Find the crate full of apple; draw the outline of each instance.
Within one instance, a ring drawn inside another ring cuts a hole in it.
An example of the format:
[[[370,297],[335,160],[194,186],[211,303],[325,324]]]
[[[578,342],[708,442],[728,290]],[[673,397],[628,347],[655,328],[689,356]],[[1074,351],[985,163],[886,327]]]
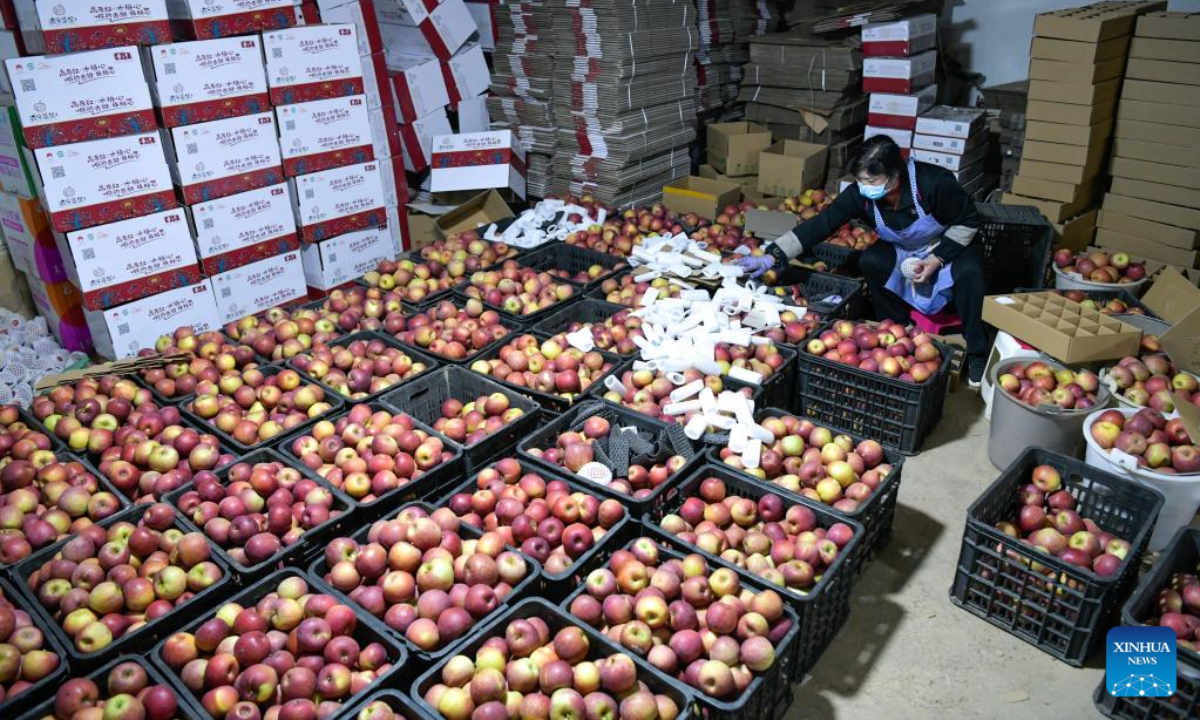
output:
[[[49,433],[65,444],[70,444],[75,452],[86,452],[93,457],[104,449],[92,451],[88,447],[94,442],[105,447],[113,444],[110,436],[123,426],[136,425],[147,412],[158,410],[149,389],[140,387],[132,379],[114,375],[104,375],[97,378],[85,378],[60,385],[33,399],[29,412]],[[71,442],[72,433],[76,439]]]
[[[31,697],[40,697],[53,692],[54,684],[66,670],[66,656],[56,639],[33,624],[35,615],[26,608],[22,597],[4,581],[0,579],[0,646],[4,651],[0,656],[3,661],[4,672],[0,677],[0,712],[6,712],[19,697],[22,704],[28,703]]]
[[[667,297],[679,298],[685,288],[673,279],[658,277],[648,281],[639,279],[638,274],[626,273],[617,278],[606,278],[597,290],[592,290],[590,296],[630,308],[643,306],[646,293],[653,289],[658,299]]]
[[[757,395],[757,388],[735,381],[731,381],[724,375],[705,374],[698,370],[690,369],[679,373],[678,382],[674,382],[667,376],[675,374],[659,370],[644,369],[634,370],[632,363],[619,372],[620,387],[624,389],[607,389],[603,392],[595,391],[603,400],[629,409],[661,422],[685,424],[694,416],[701,414],[699,408],[675,415],[671,393],[679,387],[698,381],[716,397],[725,392],[737,392],[750,401]]]
[[[580,301],[549,316],[535,325],[534,330],[548,335],[576,333],[584,329],[590,332],[595,349],[627,357],[639,353],[635,339],[645,337],[641,318],[633,314],[635,310],[594,298],[585,298]]]
[[[158,671],[149,666],[145,659],[131,654],[119,657],[88,675],[73,677],[61,684],[53,694],[53,698],[35,708],[28,718],[63,718],[67,720],[85,720],[89,718],[141,718],[145,720],[173,720],[181,716],[180,705],[175,689],[167,683]]]
[[[1099,377],[1089,370],[1074,370],[1038,360],[1027,363],[1021,362],[1005,365],[1003,374],[997,376],[997,383],[1002,390],[1028,407],[1037,408],[1055,408],[1063,410],[1088,410],[1098,405],[1098,393],[1101,404],[1107,404],[1108,394],[1102,391]]]
[[[685,218],[679,218],[659,202],[648,208],[628,208],[619,214],[611,212],[599,229],[579,230],[568,235],[564,240],[566,244],[584,247],[617,257],[628,257],[636,246],[641,245],[644,238],[665,235],[676,235],[684,231]],[[696,226],[698,222],[687,222],[690,227]]]
[[[469,275],[465,261],[445,263],[435,260],[427,260],[409,255],[398,260],[381,260],[376,270],[364,274],[363,281],[368,287],[387,292],[394,292],[401,300],[420,306],[445,298],[454,288],[465,283]]]
[[[147,348],[139,352],[139,356],[181,353],[189,355],[190,359],[166,364],[161,367],[148,368],[139,371],[140,380],[153,390],[158,399],[165,401],[193,394],[200,381],[216,383],[223,373],[255,366],[258,362],[254,349],[247,344],[231,342],[217,331],[195,334],[191,327],[183,327],[168,335],[164,335],[157,340],[153,349]]]
[[[393,333],[394,337],[407,345],[423,350],[452,362],[460,362],[472,359],[478,352],[510,334],[511,327],[503,321],[497,311],[485,308],[481,300],[469,299],[464,302],[461,307],[445,299],[431,307],[408,318],[407,328],[398,333]]]
[[[102,474],[116,489],[133,502],[155,502],[164,500],[169,493],[191,483],[195,475],[203,471],[212,471],[229,464],[234,458],[215,434],[204,432],[182,424],[177,407],[165,407],[157,411],[147,411],[136,425],[119,428],[113,435],[114,443],[104,449],[96,460],[96,466]]]
[[[523,266],[514,260],[508,260],[495,269],[480,271],[471,274],[466,285],[458,291],[464,296],[480,300],[488,307],[516,317],[528,317],[576,297],[577,287],[571,282],[558,280],[553,273]]]
[[[476,360],[469,366],[472,371],[518,388],[536,391],[535,397],[551,410],[563,410],[614,369],[616,358],[594,350],[586,352],[572,346],[565,335],[561,334],[544,339],[527,333],[514,338],[498,348],[492,357]]]
[[[343,337],[329,343],[316,344],[312,349],[293,358],[288,365],[346,399],[360,401],[377,397],[391,388],[418,376],[422,373],[437,366],[436,361],[405,347],[389,335],[372,332],[365,332]]]
[[[904,326],[889,320],[873,325],[839,319],[817,337],[809,341],[804,347],[809,354],[856,368],[913,383],[922,383],[937,374],[943,361],[942,353],[930,337],[922,332],[911,335]]]
[[[495,265],[506,260],[516,257],[520,251],[504,242],[491,242],[480,237],[476,230],[453,234],[446,238],[438,238],[418,250],[416,254],[422,259],[428,261],[435,261],[446,267],[453,277],[460,277]]]
[[[307,425],[340,406],[340,402],[328,396],[323,388],[310,382],[305,382],[295,370],[268,367],[262,370],[253,367],[239,373],[235,371],[223,376],[218,383],[200,383],[194,397],[183,406],[186,411],[226,436],[232,445],[244,451],[269,442],[287,433]]]

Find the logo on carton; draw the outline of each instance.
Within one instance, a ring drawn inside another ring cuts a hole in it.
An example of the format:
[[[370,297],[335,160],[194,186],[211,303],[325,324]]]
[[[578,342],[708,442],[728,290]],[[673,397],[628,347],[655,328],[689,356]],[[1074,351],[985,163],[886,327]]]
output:
[[[1108,633],[1106,640],[1106,690],[1115,697],[1169,697],[1175,693],[1177,677],[1176,634],[1169,627],[1114,627]]]

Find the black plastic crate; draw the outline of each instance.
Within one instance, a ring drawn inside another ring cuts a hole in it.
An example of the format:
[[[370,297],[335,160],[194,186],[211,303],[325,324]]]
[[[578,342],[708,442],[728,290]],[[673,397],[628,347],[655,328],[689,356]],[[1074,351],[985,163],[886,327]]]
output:
[[[817,271],[794,265],[788,265],[781,271],[779,279],[772,290],[777,296],[780,289],[786,291],[785,298],[790,304],[793,286],[799,286],[810,310],[826,318],[849,319],[859,319],[865,317],[869,310],[864,283],[859,280],[829,273]],[[826,298],[839,297],[840,301],[834,302]]]
[[[525,327],[523,323],[515,320],[510,316],[499,313],[499,324],[509,330],[506,335],[489,343],[482,348],[459,359],[452,359],[415,344],[406,343],[396,338],[404,346],[426,354],[438,360],[443,366],[452,365],[467,366],[485,353],[506,343],[511,335],[522,332]],[[464,309],[464,300],[456,295],[442,299],[452,303],[458,309]],[[423,313],[431,311],[435,305],[431,305],[423,308],[419,312]]]
[[[884,462],[892,465],[892,470],[873,493],[853,512],[843,512],[829,507],[830,512],[856,521],[862,525],[864,530],[860,563],[855,574],[860,578],[868,563],[875,558],[890,539],[892,533],[904,459],[899,453],[884,447]],[[709,460],[715,464],[725,465],[728,469],[761,483],[767,483],[784,497],[795,497],[794,493],[777,486],[770,480],[763,480],[725,464],[720,457],[720,448],[709,449]],[[767,417],[793,414],[776,408],[765,408],[755,412],[754,419],[760,424]],[[856,445],[864,439],[850,435]]]
[[[411,643],[404,634],[386,625],[383,619],[374,617],[343,593],[324,580],[329,569],[322,551],[307,568],[310,581],[324,592],[355,609],[358,615],[368,619],[397,644],[405,648],[407,655],[413,659],[415,668],[426,667],[446,657],[460,641],[476,636],[476,630],[469,631],[461,638],[450,642],[438,649],[431,651],[424,650]],[[528,594],[532,595],[540,588],[541,576],[541,565],[517,550],[526,563],[529,571],[525,579],[518,583],[491,614],[481,619],[479,623],[486,622],[523,598]],[[460,522],[459,535],[465,539],[477,539],[483,536],[484,531]],[[433,507],[424,503],[411,503],[397,508],[386,517],[375,522],[379,522],[396,517],[408,507],[418,506],[431,514]],[[349,536],[360,544],[366,544],[373,523],[369,523]]]
[[[519,264],[540,271],[564,270],[571,275],[570,281],[585,289],[590,289],[599,285],[606,279],[628,268],[628,263],[623,259],[581,246],[570,245],[560,242],[551,242],[532,250],[518,259]],[[595,265],[602,266],[606,270],[599,276],[584,282],[573,279],[575,275]],[[560,280],[565,278],[555,277]]]
[[[801,262],[807,262],[811,263],[819,261],[825,263],[828,272],[857,278],[861,275],[859,265],[863,251],[831,244],[827,242],[822,242],[806,249],[800,258]]]
[[[481,396],[502,393],[509,399],[510,408],[522,409],[523,415],[475,444],[464,448],[467,470],[471,472],[512,449],[519,439],[529,433],[540,422],[540,407],[529,397],[501,385],[488,378],[460,367],[449,366],[421,376],[397,391],[384,395],[380,402],[386,407],[409,414],[414,418],[431,425],[441,416],[441,404],[451,398],[467,403]]]
[[[59,658],[57,667],[43,678],[33,683],[22,692],[15,695],[6,695],[0,702],[0,717],[11,717],[10,713],[16,713],[18,708],[26,708],[41,703],[48,698],[52,698],[59,686],[69,678],[68,663],[69,658],[58,634],[50,631],[35,612],[29,611],[25,606],[25,597],[4,577],[0,575],[0,595],[7,599],[14,607],[28,611],[31,622],[43,635],[43,650],[54,652]]]
[[[402,413],[413,419],[414,427],[440,439],[452,455],[451,459],[428,470],[418,477],[370,501],[362,502],[341,491],[357,509],[353,516],[355,522],[369,522],[401,504],[433,495],[441,488],[461,477],[464,470],[464,459],[462,447],[435,430],[413,414],[377,402],[365,403],[373,412],[384,410],[393,414]],[[309,468],[293,450],[292,445],[302,436],[297,434],[275,448],[285,459],[290,466],[300,469],[302,473],[325,484],[330,485],[317,471]],[[328,419],[335,424],[354,407],[363,403],[350,403],[343,411]]]
[[[598,415],[608,420],[614,428],[621,427],[635,427],[639,432],[654,437],[657,446],[653,455],[656,462],[664,462],[675,453],[676,448],[667,439],[665,425],[635,411],[603,401],[590,401],[576,406],[559,417],[541,426],[518,444],[517,451],[521,459],[541,468],[547,468],[556,473],[566,473],[566,469],[530,453],[532,449],[544,449],[553,446],[561,433],[581,428],[586,419]],[[635,517],[639,516],[686,473],[687,469],[696,463],[702,462],[702,454],[689,442],[686,447],[679,446],[680,454],[687,460],[687,464],[665,482],[652,490],[647,497],[639,499],[581,477],[577,480],[585,487],[598,490],[604,496],[618,499],[624,503]]]
[[[298,542],[290,546],[282,545],[280,551],[264,561],[251,565],[245,565],[234,560],[224,548],[210,538],[209,541],[214,553],[227,565],[237,572],[239,581],[259,577],[272,570],[293,565],[296,559],[302,557],[306,548],[314,546],[321,546],[344,526],[353,522],[352,514],[356,504],[341,492],[319,477],[296,468],[298,472],[331,492],[333,499],[330,518],[325,522],[304,532]],[[293,467],[293,463],[274,449],[265,448],[251,452],[234,463],[217,471],[216,475],[223,486],[227,485],[228,476],[231,469],[242,462],[253,466],[260,463],[278,462],[285,467]],[[171,493],[164,500],[175,507],[180,524],[190,531],[204,533],[203,527],[196,525],[189,515],[180,510],[180,502],[184,494],[194,490],[194,485],[190,484]]]
[[[620,311],[627,310],[624,306],[593,297],[588,296],[573,304],[548,315],[533,325],[532,330],[552,335],[568,332],[571,324],[576,322],[585,324],[602,323]]]
[[[1200,716],[1200,668],[1182,657],[1177,657],[1176,690],[1170,697],[1115,697],[1106,690],[1106,680],[1104,675],[1093,694],[1093,701],[1098,711],[1107,717],[1116,720],[1183,720]]]
[[[158,668],[141,655],[132,653],[117,657],[105,663],[97,669],[91,671],[91,665],[79,668],[71,673],[67,673],[59,680],[59,685],[73,677],[88,677],[99,687],[104,698],[110,698],[106,687],[108,674],[119,665],[128,662],[136,663],[146,671],[149,686],[162,685],[175,692],[178,706],[177,717],[184,717],[185,706],[174,687]],[[2,716],[14,720],[41,720],[48,717],[54,718],[55,695],[58,685],[47,688],[49,695],[35,698],[25,694],[18,695],[14,700],[20,699],[20,707],[0,704],[0,711],[4,711]],[[8,715],[7,711],[17,712],[23,709],[27,711],[20,714]]]
[[[35,417],[29,409],[17,405],[18,413],[18,422],[24,424],[26,428],[34,432],[44,434],[49,440],[49,450],[57,453],[63,453],[76,454],[69,450],[67,444],[47,429],[44,424]]]
[[[359,714],[375,703],[382,703],[392,710],[401,720],[436,720],[441,716],[432,716],[417,710],[408,694],[396,689],[389,688],[372,692],[368,696],[348,710],[342,715],[348,720],[368,720]]]
[[[364,647],[371,643],[380,643],[385,649],[392,667],[375,678],[375,684],[385,685],[394,680],[394,676],[403,670],[409,656],[403,647],[393,641],[380,625],[364,613],[357,613],[357,622],[352,636]],[[325,591],[308,574],[296,568],[283,568],[258,579],[254,583],[226,599],[226,604],[234,604],[249,608],[255,607],[258,600],[270,592],[274,591],[280,582],[291,577],[300,577],[307,583],[311,594],[316,594]],[[196,696],[182,681],[181,677],[162,659],[162,651],[168,638],[164,638],[149,651],[149,660],[170,683],[176,691],[183,717],[205,718],[209,716],[201,704],[201,698]],[[197,613],[194,620],[178,631],[194,634],[205,622],[213,617],[213,613]],[[348,710],[358,701],[353,695],[343,701],[343,708]],[[342,710],[329,714],[329,718],[347,718],[348,714]]]
[[[344,402],[355,403],[371,402],[396,389],[442,366],[445,361],[437,359],[432,355],[418,350],[401,342],[384,331],[362,331],[343,336],[326,344],[330,348],[346,347],[353,342],[358,341],[370,342],[376,340],[383,342],[385,346],[400,350],[411,358],[427,365],[426,369],[414,375],[375,393],[370,393],[360,398],[349,398],[321,380],[313,377],[298,368],[295,363],[295,357],[286,361],[286,366],[298,372],[305,381],[313,383],[323,388],[328,396],[340,399]]]
[[[651,692],[666,695],[674,701],[679,711],[677,720],[691,720],[699,715],[693,707],[695,695],[681,684],[663,675],[635,655],[627,652],[618,645],[585,624],[576,621],[542,598],[529,598],[489,622],[476,633],[450,648],[446,656],[463,655],[472,658],[490,637],[502,637],[509,622],[536,617],[545,622],[552,636],[565,627],[574,626],[581,628],[588,638],[590,647],[586,658],[593,661],[617,653],[629,655],[638,669],[638,680],[646,685]],[[435,718],[443,717],[425,701],[424,696],[432,686],[440,682],[443,662],[439,662],[423,672],[413,684],[411,697],[418,710]]]
[[[485,308],[499,313],[502,318],[514,323],[519,324],[521,328],[529,328],[544,318],[555,312],[572,305],[584,297],[584,289],[575,283],[559,278],[554,278],[555,283],[571,286],[573,294],[565,300],[557,301],[532,313],[526,314],[519,314],[508,312],[501,307],[493,305],[479,298]],[[472,298],[461,289],[455,291],[454,297],[457,302],[463,303]]]
[[[953,603],[1073,666],[1081,666],[1091,651],[1103,643],[1106,630],[1118,620],[1121,605],[1134,587],[1140,562],[1163,502],[1162,496],[1154,490],[1067,457],[1036,448],[1029,448],[969,507],[958,566],[950,593]],[[1062,486],[1076,499],[1079,515],[1093,519],[1101,529],[1128,540],[1132,549],[1117,576],[1104,578],[1024,544],[995,528],[995,523],[1014,520],[1020,508],[1019,489],[1028,483],[1033,468],[1044,464],[1054,466],[1062,476]]]
[[[756,718],[780,718],[791,701],[791,683],[803,680],[803,672],[798,670],[800,657],[799,650],[804,641],[799,635],[799,617],[794,606],[784,603],[784,614],[792,626],[776,646],[776,662],[765,672],[756,676],[741,697],[733,701],[724,701],[710,697],[699,689],[690,689],[706,712],[705,717]],[[692,547],[660,532],[646,535],[657,544],[661,563],[650,570],[661,566],[671,559],[683,559],[694,551]],[[608,566],[607,559],[596,558],[580,565],[576,574],[577,586],[559,605],[569,615],[572,602],[586,591],[585,581],[591,572]],[[756,592],[777,589],[746,571],[735,569],[741,587]],[[631,537],[619,547],[628,550],[638,538]],[[725,566],[710,565],[710,573]]]
[[[988,294],[1008,293],[1019,287],[1045,288],[1045,273],[1049,265],[1054,234],[1054,228],[1035,207],[978,202],[979,226],[975,241],[981,244],[983,267]]]
[[[414,301],[402,298],[402,303],[408,308],[422,310],[442,300],[449,299],[456,290],[466,285],[468,278],[464,276],[462,280],[446,289],[426,296],[419,301]],[[419,249],[401,255],[395,259],[397,263],[410,259],[414,264],[418,264],[429,261],[425,258],[421,257]],[[354,282],[360,286],[369,288],[376,287],[368,284],[364,278],[360,277]]]
[[[611,556],[627,527],[638,523],[628,508],[624,508],[625,515],[608,530],[603,538],[595,542],[591,548],[573,561],[571,566],[559,573],[550,573],[545,566],[541,567],[543,596],[556,597],[570,590],[578,576],[578,568],[593,562],[604,562]],[[540,475],[546,482],[563,481],[572,492],[581,492],[595,497],[601,501],[612,499],[580,481],[571,478],[564,472],[553,472],[546,468],[518,458],[522,475],[533,473]],[[464,482],[450,489],[430,504],[433,508],[448,507],[452,497],[460,493],[472,494],[479,489],[477,482],[479,473],[477,472]]]
[[[222,571],[222,577],[212,585],[195,594],[185,603],[139,628],[127,632],[99,651],[91,653],[80,653],[66,632],[37,599],[36,593],[28,584],[28,580],[44,564],[53,560],[69,538],[35,552],[10,569],[10,578],[22,595],[34,621],[47,634],[53,634],[64,649],[71,669],[85,668],[127,652],[140,652],[185,624],[193,614],[216,606],[234,585],[235,579],[233,571],[214,551],[210,559]],[[129,522],[135,525],[150,505],[140,503],[97,523],[106,529],[117,522]],[[176,513],[175,528],[185,533],[189,531]]]
[[[939,370],[922,384],[912,383],[878,373],[869,372],[804,351],[798,357],[795,411],[833,429],[876,440],[907,455],[915,454],[941,419],[950,375],[951,348],[936,342],[943,358]]]
[[[783,498],[788,506],[802,505],[811,509],[816,516],[818,526],[827,528],[836,523],[843,523],[853,528],[854,536],[812,589],[806,593],[780,586],[776,590],[791,602],[799,618],[799,636],[802,642],[793,676],[800,677],[811,669],[842,626],[850,612],[850,596],[855,580],[855,567],[862,562],[864,531],[860,523],[835,513],[823,505],[798,498],[786,497],[774,488],[748,478],[723,465],[704,464],[694,468],[657,501],[643,516],[643,525],[658,535],[667,535],[658,522],[665,516],[678,510],[686,499],[696,494],[702,481],[709,477],[721,478],[730,493],[757,500],[771,492]],[[744,569],[688,543],[682,543],[689,551],[701,554],[711,563],[739,570]]]
[[[775,344],[777,351],[784,359],[784,363],[768,377],[764,378],[761,387],[761,394],[757,399],[760,405],[779,407],[786,406],[794,402],[796,390],[795,386],[799,351],[784,344]],[[724,376],[727,380],[731,378]]]

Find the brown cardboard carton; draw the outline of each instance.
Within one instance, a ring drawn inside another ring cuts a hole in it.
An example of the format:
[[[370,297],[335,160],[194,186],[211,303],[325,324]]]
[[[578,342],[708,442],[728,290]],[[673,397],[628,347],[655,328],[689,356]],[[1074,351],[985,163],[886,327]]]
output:
[[[1026,117],[1028,121],[1042,121],[1063,124],[1089,127],[1113,117],[1116,113],[1118,103],[1115,97],[1104,102],[1093,105],[1075,105],[1045,100],[1030,100],[1026,107]]]
[[[0,247],[0,306],[18,313],[28,318],[32,318],[37,312],[24,275],[14,268],[11,257],[6,248]]]
[[[1115,138],[1113,144],[1113,156],[1159,163],[1166,165],[1194,168],[1200,168],[1200,148],[1194,148],[1121,138]]]
[[[1120,195],[1190,208],[1200,210],[1200,195],[1195,188],[1185,188],[1123,177],[1114,177],[1111,186],[1111,192]]]
[[[1119,77],[1126,62],[1124,56],[1096,62],[1085,60],[1063,61],[1033,58],[1030,62],[1028,76],[1032,79],[1071,83],[1093,84]]]
[[[1098,62],[1126,57],[1130,46],[1130,36],[1124,35],[1097,43],[1075,41],[1033,36],[1029,57],[1033,58],[1075,63],[1084,62]]]
[[[1111,135],[1114,123],[1111,118],[1089,126],[1044,122],[1032,122],[1027,124],[1025,139],[1072,145],[1086,146],[1106,142]]]
[[[407,215],[407,223],[408,233],[406,250],[418,250],[432,243],[440,237],[436,224],[437,218],[431,215],[414,211],[410,209]]]
[[[757,238],[773,239],[792,231],[797,225],[796,216],[789,212],[767,211],[752,209],[746,212],[744,228],[746,232],[753,233]]]
[[[443,237],[489,225],[504,219],[514,217],[508,205],[496,190],[488,190],[477,195],[460,206],[438,218],[436,222],[437,230]]]
[[[717,171],[730,176],[752,175],[758,173],[759,152],[772,144],[771,132],[766,128],[750,122],[734,122],[730,123],[715,123],[707,126],[707,143],[708,161]]]
[[[1177,145],[1192,148],[1200,148],[1200,129],[1191,128],[1128,120],[1117,120],[1115,136],[1121,138],[1154,142],[1170,145]]]
[[[1102,248],[1125,251],[1135,258],[1145,258],[1158,260],[1169,265],[1187,267],[1195,267],[1199,253],[1195,250],[1183,250],[1147,239],[1102,228],[1096,230],[1096,245]]]
[[[1166,9],[1167,2],[1100,2],[1089,5],[1053,11],[1036,15],[1033,35],[1094,43],[1122,35],[1131,35],[1137,20],[1137,15]]]
[[[1119,195],[1110,191],[1104,196],[1103,209],[1135,217],[1193,230],[1200,230],[1200,210]]]
[[[1126,77],[1133,79],[1176,84],[1193,85],[1200,85],[1200,72],[1194,63],[1169,60],[1157,60],[1141,58],[1130,58],[1126,70]]]
[[[1146,259],[1145,263],[1147,275],[1152,278],[1156,278],[1165,269],[1169,268],[1180,274],[1192,284],[1200,287],[1200,269],[1168,265],[1157,260],[1151,259]]]
[[[1200,106],[1200,87],[1131,79],[1126,81],[1123,86],[1122,95],[1122,100],[1132,100],[1179,105]]]
[[[1043,162],[1028,159],[1024,159],[1021,163],[1019,172],[1021,176],[1058,182],[1080,185],[1090,181],[1096,177],[1101,171],[1097,168],[1090,168],[1082,166]]]
[[[1117,118],[1126,120],[1157,123],[1195,128],[1200,128],[1200,110],[1192,106],[1131,100],[1126,97],[1122,97],[1117,114]]]
[[[698,176],[703,178],[715,180],[731,182],[740,186],[744,195],[748,189],[756,189],[758,184],[758,178],[754,175],[739,177],[730,177],[717,172],[715,168],[708,164],[704,164],[699,167],[698,172]]]
[[[1139,17],[1135,34],[1139,37],[1144,37],[1191,41],[1200,41],[1200,13],[1184,12],[1152,12]]]
[[[785,198],[761,193],[755,189],[743,189],[743,199],[752,202],[761,207],[775,208],[784,202]]]
[[[1200,63],[1200,42],[1194,41],[1160,39],[1144,37],[1134,37],[1130,47],[1129,58],[1169,61],[1177,63]]]
[[[1120,77],[1091,84],[1083,83],[1060,82],[1045,80],[1030,80],[1028,98],[1031,100],[1043,100],[1069,104],[1092,106],[1112,101],[1118,97],[1120,88]]]
[[[1092,243],[1096,229],[1098,210],[1094,209],[1060,223],[1053,223],[1056,233],[1055,246],[1068,248],[1074,252],[1080,252]]]
[[[1096,223],[1100,226],[1124,234],[1149,239],[1184,250],[1191,250],[1200,247],[1200,232],[1135,217],[1108,209],[1101,209]]]
[[[716,217],[727,205],[736,204],[741,200],[741,190],[737,184],[725,181],[713,180],[693,176],[689,176],[670,183],[663,188],[663,200],[666,207],[680,214],[693,213],[710,220]]]
[[[1189,372],[1195,373],[1200,372],[1200,291],[1184,277],[1173,269],[1167,268],[1160,273],[1143,300],[1151,310],[1173,323],[1172,327],[1160,337],[1163,349],[1176,365]]]
[[[1140,344],[1141,331],[1127,324],[1051,292],[1032,293],[991,296],[985,298],[983,308],[983,321],[1063,362],[1072,363],[1115,359],[1136,352]]]
[[[1026,140],[1022,150],[1022,159],[1030,159],[1040,161],[1083,166],[1093,170],[1102,168],[1105,155],[1105,148],[1103,142],[1087,146],[1070,145],[1059,143],[1049,143],[1041,141]]]
[[[1194,192],[1200,185],[1200,169],[1154,163],[1122,157],[1114,157],[1110,165],[1110,174],[1116,177],[1123,177],[1190,189]]]
[[[1076,203],[1089,204],[1096,196],[1099,187],[1093,182],[1079,184],[1060,182],[1029,177],[1022,173],[1015,177],[1013,183],[1013,191],[1018,194],[1066,203]]]
[[[806,189],[820,187],[824,181],[828,151],[824,146],[796,141],[786,140],[775,144],[760,152],[758,161],[759,171],[757,188],[760,192],[785,197],[799,195]]]
[[[1025,196],[1010,192],[1006,192],[1001,195],[1001,204],[1012,205],[1023,205],[1035,207],[1052,223],[1063,222],[1080,214],[1088,208],[1088,204],[1074,203],[1065,203]]]

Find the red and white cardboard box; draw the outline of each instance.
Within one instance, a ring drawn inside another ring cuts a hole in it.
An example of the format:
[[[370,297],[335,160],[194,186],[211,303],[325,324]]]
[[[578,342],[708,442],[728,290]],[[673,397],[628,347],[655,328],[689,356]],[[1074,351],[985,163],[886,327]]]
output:
[[[36,150],[35,154],[44,203],[49,211],[52,226],[61,233],[163,211],[177,206],[171,175],[158,132],[144,134],[111,138]]]
[[[495,50],[497,35],[494,19],[492,15],[492,6],[490,2],[476,2],[472,0],[466,0],[466,6],[475,22],[480,44],[484,50],[490,52]]]
[[[461,100],[456,107],[458,119],[458,131],[466,133],[490,131],[491,127],[489,114],[486,101],[486,95],[480,95],[476,97]]]
[[[922,114],[917,121],[916,132],[920,134],[962,139],[969,139],[981,129],[985,122],[985,111],[979,108],[957,107],[939,105]]]
[[[151,45],[170,42],[172,38],[166,0],[120,0],[105,3],[87,2],[68,2],[64,0],[15,0],[26,32],[35,28],[25,27],[26,20],[35,21],[42,34],[42,46],[32,51],[56,54],[133,45]]]
[[[869,125],[864,129],[864,140],[877,135],[886,135],[892,138],[900,148],[902,157],[907,159],[911,151],[913,131],[893,128],[881,127],[876,127]]]
[[[399,52],[411,54],[429,54],[444,60],[449,58],[470,39],[476,31],[475,21],[463,0],[445,0],[430,7],[421,0],[398,0],[399,10],[392,6],[389,13],[381,18],[380,29],[385,47],[390,52]]]
[[[389,229],[387,225],[344,234],[318,243],[306,244],[301,251],[305,278],[308,287],[318,290],[329,290],[341,285],[353,282],[375,268],[381,260],[395,258],[395,252]]]
[[[401,151],[399,128],[393,107],[372,108],[368,110],[368,116],[371,127],[372,141],[376,158],[391,157],[400,157]]]
[[[402,145],[406,169],[411,172],[418,172],[429,167],[434,137],[453,133],[445,108],[439,108],[431,113],[411,123],[399,125],[400,140]]]
[[[290,0],[167,0],[173,27],[180,38],[208,39],[220,37],[228,37],[288,28],[296,25],[298,21],[298,4]]]
[[[936,101],[937,85],[931,85],[911,94],[873,93],[869,94],[868,115],[868,124],[878,127],[889,127],[899,129],[914,130],[918,116],[932,108]]]
[[[387,158],[380,161],[381,169],[381,179],[384,190],[384,201],[386,206],[400,206],[407,203],[408,195],[407,179],[402,159],[398,158]]]
[[[28,197],[37,197],[37,191],[24,148],[25,146],[18,119],[14,108],[5,101],[0,101],[0,190],[19,194]]]
[[[864,57],[886,57],[911,56],[934,47],[936,42],[937,16],[931,13],[926,13],[891,22],[869,23],[862,27],[862,53]]]
[[[510,188],[520,196],[525,197],[525,154],[517,139],[510,130],[435,136],[431,153],[431,188],[433,192],[446,192],[460,190],[480,190],[492,188]]]
[[[490,73],[481,46],[475,42],[459,50],[452,58],[442,63],[442,72],[449,95],[449,102],[453,105],[466,98],[474,97],[487,92],[491,83]]]
[[[277,109],[280,132],[280,144],[285,175],[292,176],[325,170],[346,165],[363,163],[375,159],[373,138],[365,94],[342,98],[333,98],[284,106]]]
[[[33,149],[147,132],[158,127],[139,51],[135,46],[118,48],[63,55],[8,59],[6,63],[27,145]]]
[[[411,123],[449,104],[450,100],[447,86],[444,80],[441,64],[437,59],[424,56],[406,55],[392,53],[387,55],[388,68],[398,111],[400,122]]]
[[[357,34],[353,24],[303,26],[263,34],[271,99],[276,106],[342,96],[364,94],[363,62],[358,52]]]
[[[928,135],[917,132],[913,135],[912,148],[961,155],[966,154],[986,142],[986,133],[978,132],[969,138],[946,137],[937,135]]]
[[[930,50],[911,57],[897,58],[872,57],[863,59],[863,91],[871,93],[912,93],[934,82],[937,54],[936,50]]]
[[[103,310],[168,290],[198,283],[202,277],[184,208],[176,209],[56,236],[60,251],[69,259],[68,268],[75,283],[82,292],[84,307],[89,310]]]
[[[48,242],[53,243],[53,237],[48,221],[38,201],[7,192],[0,192],[0,224],[8,247],[16,265],[23,272],[29,272],[30,260],[34,255],[33,249],[36,245]]]
[[[286,182],[195,205],[190,208],[201,266],[206,275],[213,276],[261,260],[298,249],[298,238],[290,187]]]
[[[304,270],[299,249],[265,259],[211,277],[218,317],[221,323],[228,323],[270,308],[286,304],[306,296]]]
[[[983,158],[986,151],[985,145],[973,149],[964,155],[926,150],[917,149],[913,150],[913,156],[915,160],[939,166],[956,173],[971,167]]]
[[[262,112],[270,107],[261,42],[259,37],[251,35],[157,46],[149,50],[155,98],[167,128]]]
[[[270,111],[254,115],[242,116],[171,129],[173,168],[177,183],[181,186],[185,204],[193,204],[283,182],[283,170],[274,117]]]
[[[339,2],[331,7],[329,2],[318,2],[321,20],[324,24],[350,24],[355,26],[357,33],[358,51],[361,57],[385,51],[374,6],[373,0],[353,0],[349,2]]]
[[[7,30],[0,30],[0,60],[7,60],[11,58],[16,58],[21,56],[20,45],[18,41],[17,33]],[[0,72],[0,91],[10,95],[14,93],[7,72]]]
[[[297,204],[297,219],[302,239],[308,242],[319,242],[345,233],[385,224],[385,194],[379,162],[374,161],[356,165],[351,165],[292,178]]]
[[[87,311],[83,313],[97,352],[107,358],[129,357],[146,348],[152,348],[159,337],[183,326],[189,326],[198,333],[216,329],[222,324],[217,312],[213,289],[209,280],[205,279],[193,285],[170,290],[103,311]]]

